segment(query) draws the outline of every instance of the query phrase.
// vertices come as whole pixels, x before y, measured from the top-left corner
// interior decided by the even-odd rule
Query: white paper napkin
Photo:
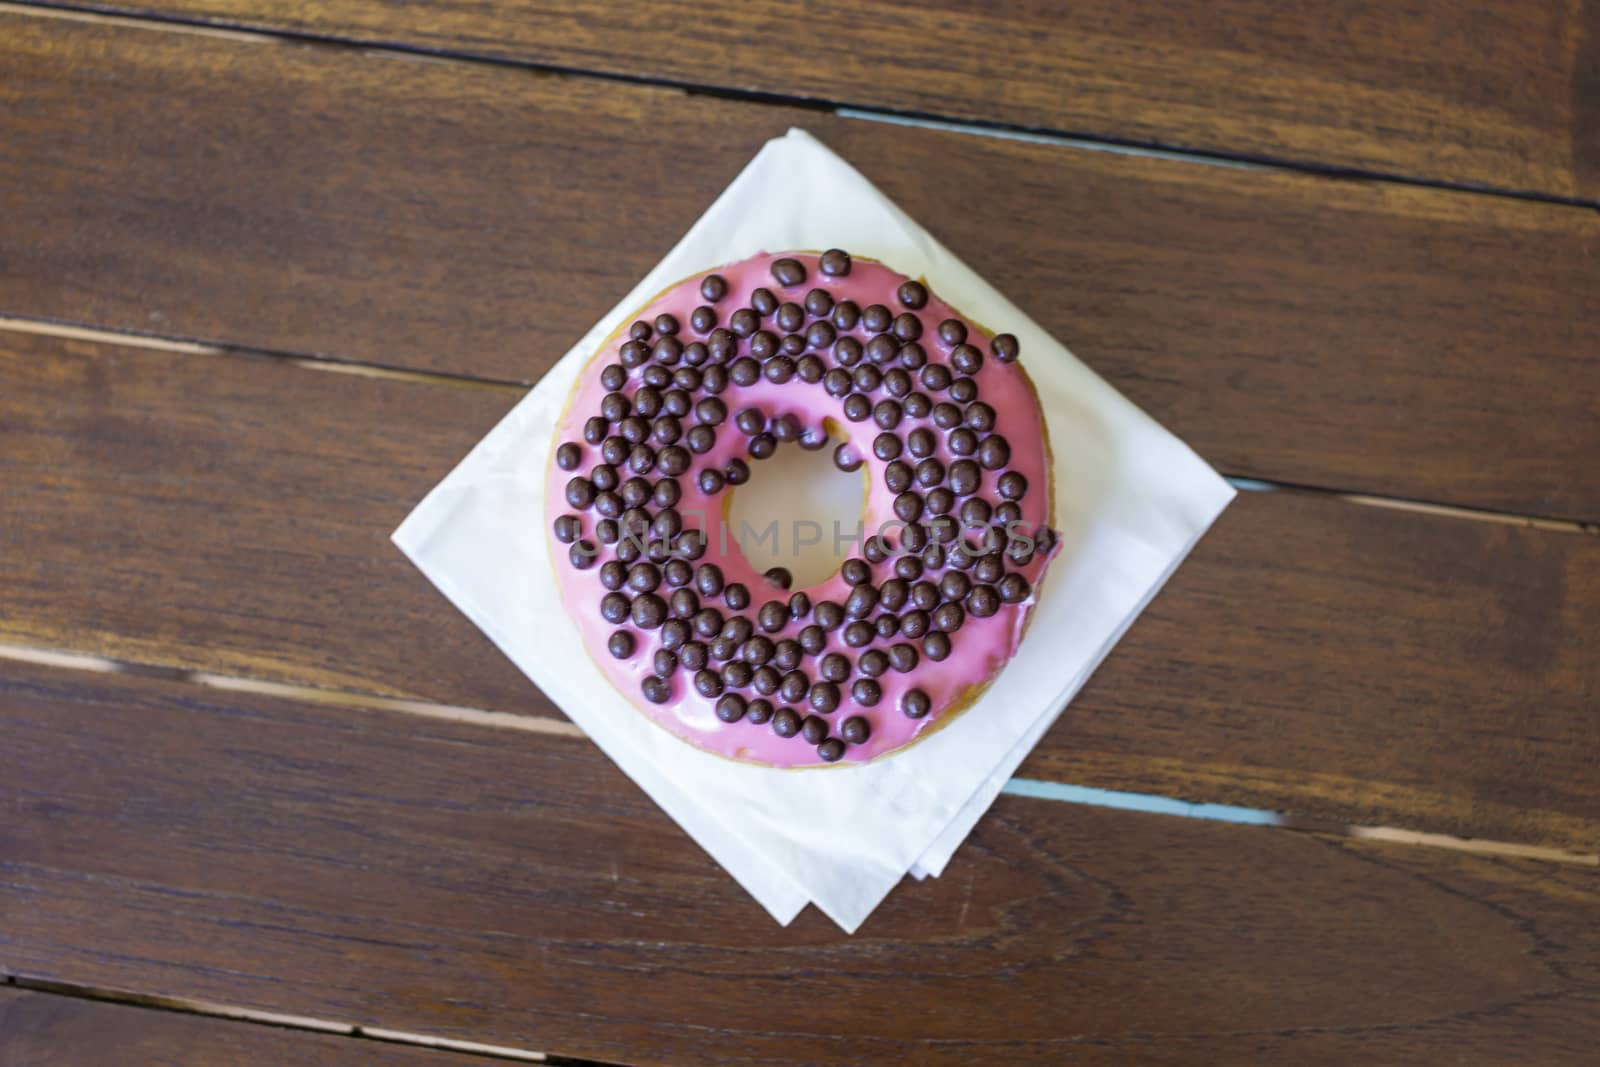
[[[937,875],[1023,758],[1229,500],[1234,490],[1191,451],[1108,386],[850,167],[803,130],[769,142],[670,253],[618,303],[417,507],[394,534],[395,542],[441,591],[675,820],[781,922],[788,923],[808,900],[852,933],[907,872]],[[898,754],[866,766],[792,772],[741,765],[701,752],[649,722],[603,679],[565,620],[546,543],[542,487],[559,412],[578,372],[601,341],[654,294],[686,276],[764,251],[836,247],[927,279],[933,290],[971,318],[1016,333],[1045,412],[1054,457],[1055,513],[1064,549],[1050,566],[1025,641],[991,687],[956,721]]]

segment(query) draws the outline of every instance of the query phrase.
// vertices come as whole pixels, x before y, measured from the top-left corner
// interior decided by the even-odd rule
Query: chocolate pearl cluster
[[[818,287],[800,258],[782,257],[770,263],[771,283],[754,290],[745,306],[730,306],[728,281],[714,272],[699,279],[700,303],[683,322],[669,313],[634,322],[598,374],[606,393],[582,426],[582,440],[563,441],[555,450],[569,510],[553,519],[553,532],[576,569],[596,568],[604,591],[595,610],[616,628],[607,641],[608,654],[623,660],[640,654],[633,628],[656,634],[659,645],[640,688],[645,701],[664,705],[687,689],[710,701],[724,724],[744,723],[814,747],[820,760],[834,763],[873,735],[869,714],[882,704],[884,675],[914,673],[922,661],[949,658],[968,618],[986,618],[1033,595],[1022,569],[1054,545],[1048,529],[1019,540],[1008,536],[1030,487],[1014,468],[1000,413],[983,399],[975,377],[987,358],[1009,363],[1020,356],[1017,339],[1004,333],[982,343],[960,319],[932,317],[926,284],[907,279],[885,304],[858,305]],[[750,481],[752,467],[788,443],[815,450],[829,442],[826,429],[739,403],[740,390],[762,381],[822,386],[843,420],[876,426],[872,447],[901,525],[892,536],[870,539],[839,571],[851,590],[840,603],[787,594],[793,579],[783,567],[767,571],[757,591],[727,580],[720,567],[706,560],[705,534],[687,529],[677,508],[686,480],[709,496]],[[832,248],[811,262],[827,278],[847,277],[853,266],[848,253]],[[910,687],[891,710],[918,720],[933,710],[928,693]],[[737,435],[740,455],[716,467],[701,461],[728,434]],[[835,466],[853,472],[866,459],[847,443],[835,449]],[[583,537],[585,511],[594,515],[594,540]]]

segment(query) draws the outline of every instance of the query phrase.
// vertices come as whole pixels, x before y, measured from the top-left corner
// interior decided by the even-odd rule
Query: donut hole
[[[772,458],[751,462],[751,480],[733,491],[726,514],[730,532],[757,573],[776,566],[789,569],[796,589],[814,586],[835,574],[844,560],[859,552],[858,531],[862,523],[867,489],[867,467],[844,473],[833,462],[834,447],[845,439],[831,424],[829,445],[811,452],[793,443],[780,446]]]

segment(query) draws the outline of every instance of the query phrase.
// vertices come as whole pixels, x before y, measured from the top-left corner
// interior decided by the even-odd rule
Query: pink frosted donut
[[[871,760],[904,746],[961,712],[1015,653],[1056,538],[1050,527],[1049,455],[1041,412],[1011,334],[991,337],[913,280],[835,249],[821,254],[762,254],[677,283],[644,308],[631,326],[607,339],[579,377],[558,428],[545,503],[562,602],[608,680],[651,720],[697,747],[731,759],[785,768]],[[758,575],[722,522],[728,491],[759,474],[761,459],[790,444],[814,450],[832,444],[841,469],[869,468],[859,553],[823,582],[795,591],[782,567]]]

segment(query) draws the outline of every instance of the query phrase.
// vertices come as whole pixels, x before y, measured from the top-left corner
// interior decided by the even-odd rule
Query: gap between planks
[[[1397,827],[1359,825],[1236,806],[1194,802],[1158,795],[1110,790],[1034,779],[1012,778],[1002,790],[1003,794],[1040,800],[1271,828],[1296,832],[1443,849],[1494,858],[1531,860],[1600,868],[1600,854],[1564,849],[1411,830]],[[239,692],[322,705],[389,712],[480,727],[575,739],[587,737],[575,723],[551,717],[501,712],[345,690],[327,689],[112,658],[76,652],[0,643],[0,659],[71,670],[153,677],[230,692]]]
[[[221,345],[133,332],[96,328],[0,313],[0,332],[14,332],[101,344],[198,356],[240,356],[272,359],[300,369],[417,384],[500,391],[521,396],[531,388],[531,383],[439,372],[402,369],[366,362],[235,345]],[[1282,491],[1330,496],[1355,505],[1405,511],[1433,516],[1532,528],[1556,532],[1600,535],[1600,523],[1557,519],[1397,497],[1351,492],[1332,488],[1223,474],[1239,491]]]
[[[36,0],[0,0],[0,14],[104,24],[262,44],[291,44],[345,49],[379,57],[434,62],[455,62],[619,83],[647,89],[675,91],[690,95],[809,110],[851,119],[934,129],[966,135],[1016,139],[1071,149],[1131,154],[1197,165],[1276,170],[1311,175],[1326,179],[1371,181],[1598,210],[1600,203],[1577,197],[1339,165],[1210,150],[1008,122],[952,118],[938,113],[777,92],[739,89],[659,76],[592,70],[575,66],[387,40],[275,28],[230,27],[215,21],[169,14],[107,12],[88,5]]]
[[[519,1048],[437,1037],[427,1034],[373,1027],[291,1014],[264,1011],[203,1000],[155,995],[5,974],[3,988],[119,1005],[148,1010],[199,1016],[229,1023],[239,1023],[432,1049],[514,1062],[577,1065],[591,1063]]]

